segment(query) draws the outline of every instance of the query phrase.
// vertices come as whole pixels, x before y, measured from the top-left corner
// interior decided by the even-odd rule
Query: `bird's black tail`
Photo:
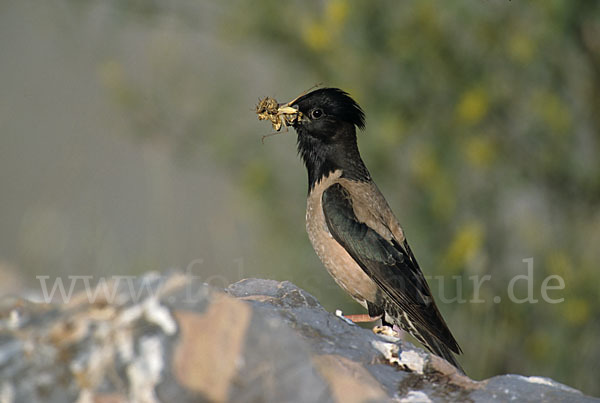
[[[444,343],[440,342],[437,338],[430,334],[426,330],[420,333],[421,343],[429,350],[436,355],[444,359],[454,366],[463,374],[465,374],[465,372],[461,365],[458,362],[454,354]]]

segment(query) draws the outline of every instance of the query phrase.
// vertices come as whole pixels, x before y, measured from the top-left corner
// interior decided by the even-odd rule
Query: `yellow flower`
[[[484,232],[480,223],[474,221],[465,224],[458,230],[452,242],[445,253],[444,260],[449,270],[452,271],[463,266],[472,261],[480,250],[484,237]]]
[[[323,51],[329,48],[332,40],[331,31],[327,30],[324,24],[316,22],[312,22],[307,25],[303,32],[303,38],[306,44],[312,49],[316,51]]]
[[[483,88],[474,88],[465,92],[462,96],[457,106],[456,113],[459,121],[471,125],[478,123],[484,118],[488,111],[489,107],[489,103],[488,96]]]
[[[571,296],[570,298],[565,298],[565,302],[563,305],[563,315],[567,321],[576,326],[581,325],[588,321],[590,314],[590,308],[588,302],[584,299]]]
[[[342,26],[346,20],[348,13],[348,2],[345,0],[331,0],[327,5],[325,14],[328,22],[334,27],[338,28]]]

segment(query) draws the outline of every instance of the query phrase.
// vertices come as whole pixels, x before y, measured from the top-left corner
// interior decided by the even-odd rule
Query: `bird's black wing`
[[[433,344],[442,344],[456,353],[460,353],[460,348],[451,333],[436,306],[426,281],[406,241],[401,245],[395,240],[388,241],[364,223],[359,221],[354,212],[350,193],[338,182],[325,190],[322,197],[323,212],[329,230],[336,241],[340,243],[365,272],[397,306],[401,312],[405,312],[416,333],[423,333],[422,328],[430,334],[421,334],[422,338],[437,339]]]

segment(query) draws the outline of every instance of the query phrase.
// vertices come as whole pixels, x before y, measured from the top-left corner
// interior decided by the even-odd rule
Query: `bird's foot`
[[[397,329],[396,331],[396,326],[392,327],[383,325],[384,326],[375,326],[372,330],[374,333],[385,337],[393,339],[398,340],[401,338],[401,334]]]

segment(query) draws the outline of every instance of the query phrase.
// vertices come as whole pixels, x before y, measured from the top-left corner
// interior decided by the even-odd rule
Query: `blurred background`
[[[368,128],[358,136],[364,160],[402,223],[425,274],[443,276],[431,283],[442,311],[464,351],[461,361],[471,377],[481,379],[503,373],[548,376],[593,395],[600,395],[600,270],[600,2],[571,0],[438,2],[431,0],[365,2],[329,1],[266,1],[232,0],[217,2],[130,0],[3,0],[0,6],[0,293],[39,292],[38,276],[92,275],[98,277],[185,268],[218,288],[247,276],[289,280],[316,296],[328,310],[361,311],[332,281],[313,252],[304,230],[306,171],[296,156],[294,131],[261,141],[261,136],[271,132],[270,124],[258,121],[253,109],[259,97],[270,96],[286,102],[316,83],[344,88],[365,108]],[[527,258],[533,258],[533,296],[539,303],[512,303],[507,296],[508,283],[514,276],[527,273]],[[548,291],[550,298],[565,298],[560,304],[544,303],[539,290],[544,279],[553,274],[563,277],[565,289]],[[442,302],[461,295],[467,300],[475,299],[473,280],[489,274],[491,279],[481,284],[478,303]],[[520,298],[527,297],[528,282],[518,281],[514,293]]]

